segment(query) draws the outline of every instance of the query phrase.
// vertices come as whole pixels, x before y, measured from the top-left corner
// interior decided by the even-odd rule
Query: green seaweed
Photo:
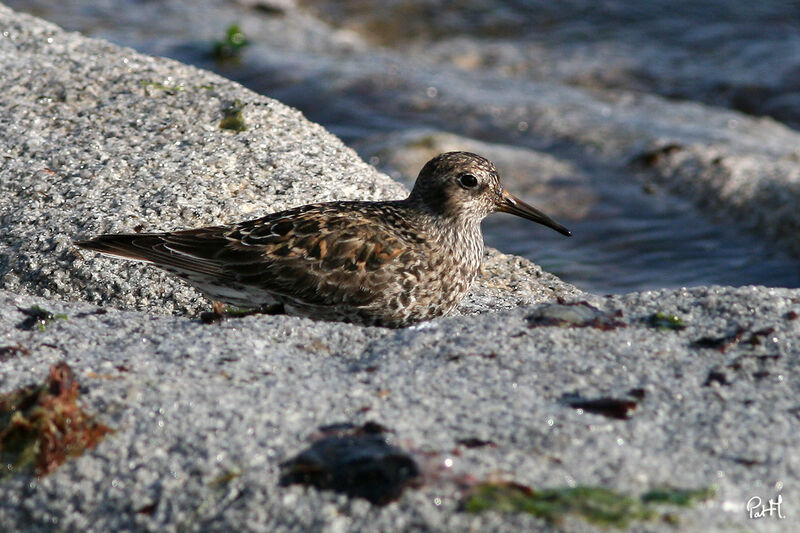
[[[668,315],[659,311],[651,315],[647,318],[647,322],[650,327],[663,331],[679,331],[685,329],[686,325],[681,318],[675,315]]]
[[[656,513],[636,499],[603,487],[585,486],[536,490],[514,483],[484,483],[474,487],[464,504],[464,510],[474,513],[490,510],[509,513],[522,512],[543,518],[549,522],[558,523],[568,514],[575,514],[594,524],[605,526],[626,527],[631,520],[652,520]]]
[[[254,310],[251,308],[244,308],[228,305],[223,306],[223,312],[227,315],[235,317],[239,317],[249,316],[254,314]]]
[[[243,32],[238,24],[232,24],[227,28],[225,38],[214,43],[212,51],[212,55],[216,60],[221,62],[234,60],[236,61],[240,60],[242,49],[250,44]]]
[[[29,308],[17,308],[28,317],[16,326],[20,329],[32,330],[35,326],[40,332],[44,332],[49,324],[56,320],[66,320],[68,317],[64,314],[56,314],[44,309],[37,305],[35,305]]]
[[[654,505],[665,504],[685,507],[712,497],[715,493],[714,487],[695,489],[679,489],[663,488],[651,490],[638,498],[603,487],[585,486],[545,489],[535,489],[513,482],[485,482],[471,488],[462,503],[463,510],[474,513],[489,511],[505,513],[527,513],[544,519],[552,523],[559,523],[568,515],[576,515],[591,523],[605,527],[625,528],[634,520],[676,522],[677,518],[674,514],[657,510]]]
[[[219,124],[219,128],[240,132],[245,131],[247,126],[242,113],[244,105],[240,100],[236,99],[231,105],[224,109],[222,118]]]
[[[187,89],[182,85],[166,85],[160,82],[148,81],[144,80],[139,83],[144,87],[165,91],[167,93],[171,95],[175,94],[179,92],[185,91]]]
[[[678,506],[687,507],[699,502],[707,500],[713,497],[716,493],[716,488],[713,486],[696,489],[680,489],[665,487],[650,490],[641,496],[641,500],[645,503],[666,504]]]

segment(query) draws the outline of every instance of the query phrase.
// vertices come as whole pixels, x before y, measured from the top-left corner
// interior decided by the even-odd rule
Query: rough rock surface
[[[672,519],[632,523],[636,531],[784,531],[800,510],[800,446],[797,440],[800,291],[751,287],[656,291],[604,298],[581,293],[524,260],[493,253],[480,285],[461,310],[474,316],[453,316],[401,330],[368,328],[289,317],[250,316],[207,326],[187,314],[204,307],[195,294],[154,271],[101,258],[76,256],[69,243],[73,237],[135,228],[166,229],[235,220],[314,200],[400,196],[404,189],[362,162],[337,140],[290,109],[209,73],[58,30],[54,25],[0,7],[0,151],[0,226],[0,336],[0,394],[43,380],[52,364],[66,360],[80,382],[83,406],[116,431],[97,446],[41,479],[24,472],[0,479],[0,525],[12,531],[70,531],[499,530],[595,531],[596,527],[571,514],[555,524],[522,513],[465,513],[460,506],[465,484],[500,478],[535,487],[602,486],[635,496],[659,487],[695,489],[715,485],[715,496],[689,508],[665,507]],[[414,453],[424,472],[423,483],[384,508],[331,492],[279,484],[281,464],[307,447],[318,426],[340,422],[361,424],[369,420],[385,425],[394,444]],[[601,313],[585,327],[536,324],[540,315],[581,321],[574,308],[547,307],[558,297],[589,300]],[[632,401],[628,419],[577,409],[568,404],[574,396]],[[753,495],[765,501],[781,493],[785,518],[749,519],[744,506]],[[249,130],[238,133],[218,128],[225,111],[238,98]],[[26,329],[24,311],[35,305],[64,316],[40,328]],[[652,325],[653,314],[676,315],[685,327],[661,330]],[[473,448],[458,442],[487,442]]]
[[[609,330],[586,327],[532,326],[529,318],[539,307],[444,319],[403,330],[367,328],[288,317],[250,317],[208,326],[191,319],[112,310],[97,316],[98,308],[0,292],[0,346],[26,349],[2,362],[2,392],[43,380],[50,365],[66,359],[80,380],[85,407],[117,431],[94,449],[41,480],[22,474],[0,481],[0,522],[19,531],[75,530],[214,531],[279,531],[300,528],[346,530],[543,530],[548,524],[525,514],[471,514],[460,511],[464,480],[507,479],[534,487],[603,486],[631,495],[666,486],[693,489],[716,486],[714,498],[692,508],[666,508],[678,519],[678,527],[661,522],[633,522],[637,531],[726,531],[737,528],[778,531],[796,514],[800,460],[796,435],[799,320],[791,319],[800,309],[797,290],[701,288],[695,290],[651,292],[594,301],[627,326]],[[319,426],[342,422],[361,424],[369,420],[388,426],[394,444],[415,452],[427,475],[424,486],[406,491],[399,501],[382,508],[326,491],[279,486],[280,464],[305,449]],[[630,399],[631,391],[639,398],[629,420],[575,410],[564,402],[565,395]],[[751,497],[772,498],[781,493],[785,519],[748,520],[744,506]],[[20,329],[24,309],[36,304],[68,318],[52,321],[44,331]],[[687,327],[681,331],[657,331],[646,320],[655,312],[679,315]],[[741,326],[741,338],[722,349],[693,345],[698,339],[724,337]],[[564,531],[594,530],[579,518],[565,516]],[[491,443],[474,449],[457,444],[472,438]]]

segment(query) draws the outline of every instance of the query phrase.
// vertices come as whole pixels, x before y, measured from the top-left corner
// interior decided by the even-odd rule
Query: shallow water
[[[507,252],[529,257],[546,269],[580,287],[599,293],[618,293],[639,290],[715,284],[736,286],[750,284],[792,287],[798,286],[797,261],[778,250],[771,244],[721,222],[716,222],[698,212],[692,204],[661,191],[646,194],[638,184],[614,183],[610,180],[595,190],[595,203],[582,219],[564,221],[574,235],[568,240],[544,228],[532,228],[530,223],[509,216],[491,217],[484,223],[486,243]]]
[[[726,2],[722,7],[699,1],[634,3],[577,1],[563,2],[454,2],[446,9],[436,0],[412,0],[301,2],[302,10],[294,12],[290,2],[233,3],[206,1],[185,2],[81,1],[62,3],[54,0],[10,1],[11,7],[32,12],[68,28],[211,69],[297,108],[357,148],[364,158],[391,172],[383,154],[403,152],[408,146],[396,132],[427,130],[452,133],[532,155],[547,153],[570,167],[544,186],[517,181],[515,186],[525,199],[556,215],[575,235],[569,239],[529,222],[498,214],[483,223],[488,245],[527,257],[579,287],[602,294],[654,288],[714,284],[800,287],[798,261],[730,220],[702,213],[689,202],[643,182],[630,164],[588,157],[585,151],[533,135],[527,128],[537,117],[527,116],[523,103],[538,96],[528,83],[545,80],[556,85],[643,91],[768,114],[791,124],[799,123],[800,45],[800,9],[793,2]],[[251,42],[238,61],[215,62],[208,52],[233,22],[240,23]],[[589,202],[557,205],[559,189]],[[512,164],[500,149],[497,164],[501,169]]]

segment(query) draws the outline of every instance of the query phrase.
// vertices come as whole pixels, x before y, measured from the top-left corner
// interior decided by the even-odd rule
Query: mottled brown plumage
[[[102,235],[75,245],[110,255],[149,262],[186,280],[212,299],[248,309],[282,305],[286,312],[318,319],[347,321],[360,324],[399,327],[447,314],[459,304],[477,275],[484,252],[480,221],[491,212],[504,211],[533,220],[570,235],[563,226],[504,191],[492,162],[468,152],[452,152],[436,156],[423,167],[409,197],[398,201],[370,202],[333,202],[301,206],[242,223],[162,233]]]

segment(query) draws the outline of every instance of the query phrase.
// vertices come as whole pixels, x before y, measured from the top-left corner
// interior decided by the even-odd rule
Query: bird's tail
[[[130,260],[147,262],[179,275],[193,273],[214,276],[223,276],[224,261],[214,257],[227,241],[223,237],[207,234],[212,228],[163,233],[113,234],[104,234],[88,240],[74,242],[76,246],[98,252],[102,254]],[[254,252],[250,251],[250,255],[244,254],[248,259]]]
[[[138,261],[153,262],[154,259],[148,251],[153,249],[164,240],[157,234],[105,234],[87,240],[79,241],[74,241],[74,245],[84,249],[95,251],[105,255],[123,258]]]

